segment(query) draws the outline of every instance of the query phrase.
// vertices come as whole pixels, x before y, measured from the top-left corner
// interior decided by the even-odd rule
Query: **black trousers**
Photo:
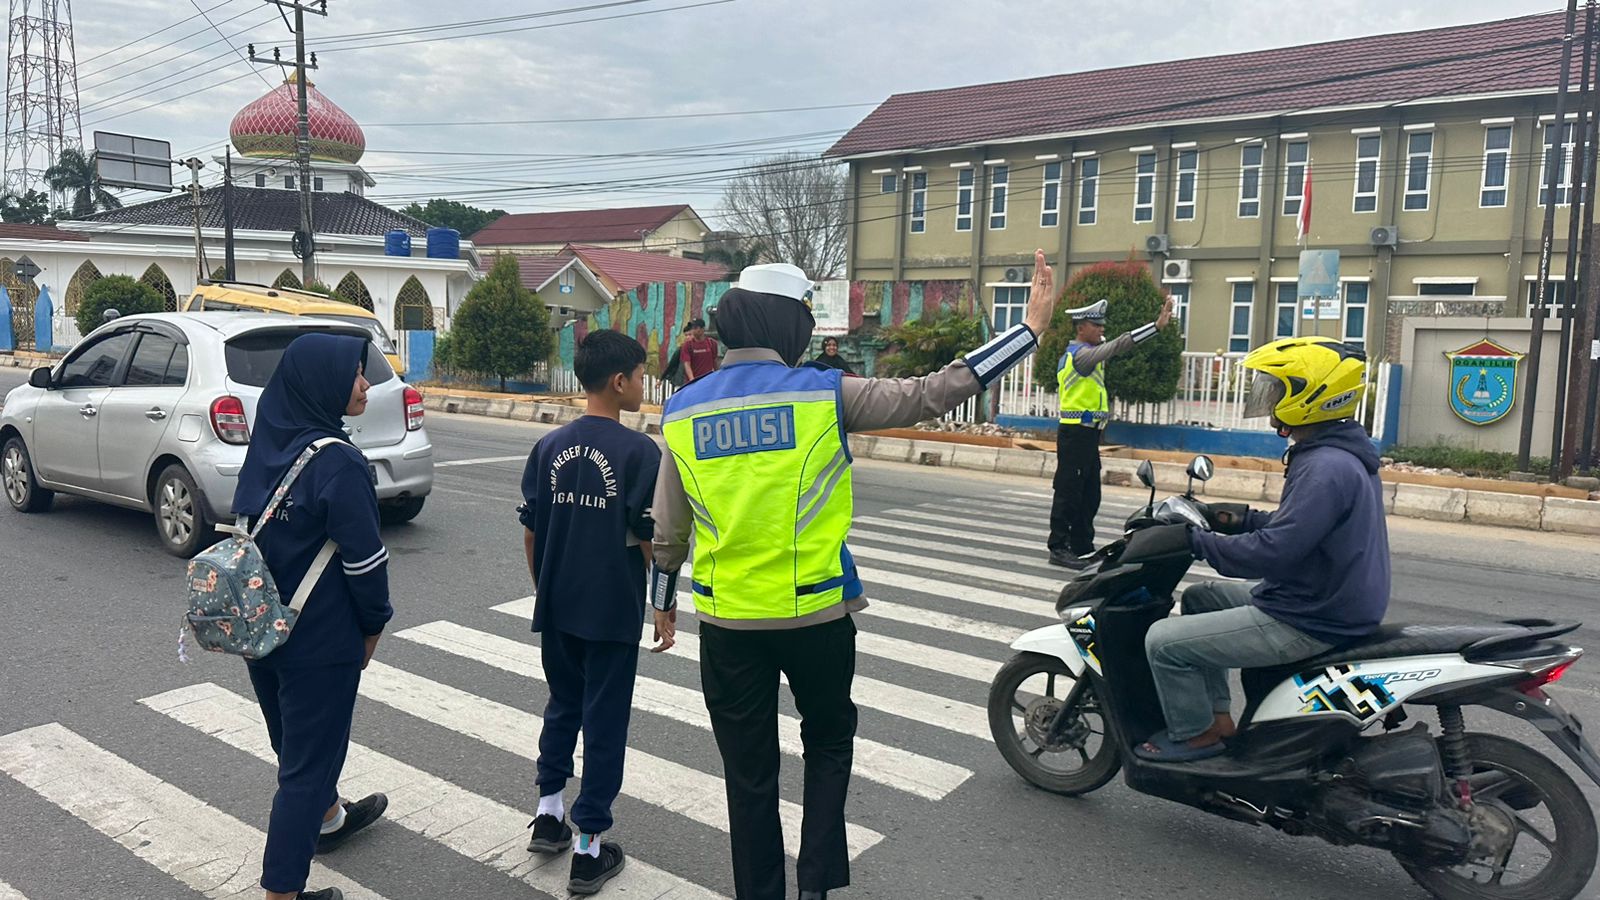
[[[1054,478],[1048,547],[1051,551],[1063,550],[1080,555],[1092,552],[1095,544],[1095,520],[1101,501],[1101,470],[1099,454],[1101,431],[1096,428],[1073,424],[1063,424],[1059,426],[1057,441],[1057,466]]]
[[[730,825],[736,900],[785,900],[785,852],[778,807],[780,754],[777,725],[779,672],[787,676],[800,717],[805,766],[803,823],[796,876],[801,890],[828,891],[850,884],[844,810],[852,766],[857,710],[850,698],[855,666],[855,625],[848,616],[835,621],[793,630],[733,630],[702,622],[700,629],[703,691],[724,766]]]
[[[561,792],[574,773],[574,753],[580,729],[585,740],[585,764],[580,791],[571,813],[573,823],[582,833],[597,834],[609,830],[613,823],[611,807],[622,785],[633,692],[639,651],[638,643],[590,641],[554,629],[541,632],[541,657],[551,694],[545,710],[536,769],[540,796]]]

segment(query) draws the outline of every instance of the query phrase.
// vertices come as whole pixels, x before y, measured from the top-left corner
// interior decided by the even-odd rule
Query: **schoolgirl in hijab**
[[[316,453],[262,529],[257,544],[283,597],[293,596],[326,542],[332,541],[338,549],[320,575],[288,639],[268,656],[246,663],[280,768],[267,836],[261,883],[269,900],[342,900],[338,888],[305,889],[313,854],[330,851],[379,818],[388,802],[380,793],[352,803],[341,798],[336,787],[345,760],[359,679],[392,612],[387,581],[388,554],[380,538],[377,499],[366,460],[345,436],[343,419],[364,413],[369,385],[363,374],[370,342],[350,336],[307,334],[291,342],[261,396],[233,504],[234,512],[255,522],[301,453],[321,438],[337,439]]]

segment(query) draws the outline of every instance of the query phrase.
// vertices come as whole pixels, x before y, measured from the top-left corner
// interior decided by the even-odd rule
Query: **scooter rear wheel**
[[[991,688],[988,705],[991,732],[1004,759],[1023,779],[1045,790],[1069,796],[1090,793],[1108,783],[1120,769],[1121,761],[1108,729],[1103,707],[1087,678],[1080,683],[1061,660],[1047,655],[1023,652],[1012,658],[998,673]]]

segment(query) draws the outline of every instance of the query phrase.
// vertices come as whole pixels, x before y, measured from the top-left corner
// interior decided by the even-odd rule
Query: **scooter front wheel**
[[[998,673],[992,685],[988,703],[989,723],[998,748],[1009,765],[1027,781],[1047,791],[1070,796],[1092,792],[1109,782],[1121,768],[1120,757],[1108,731],[1104,709],[1088,678],[1076,679],[1062,661],[1049,655],[1026,652],[1014,656]]]

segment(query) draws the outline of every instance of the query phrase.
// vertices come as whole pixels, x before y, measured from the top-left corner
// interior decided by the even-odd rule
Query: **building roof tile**
[[[317,233],[380,236],[392,230],[403,230],[416,237],[426,237],[427,224],[353,193],[313,192],[313,219]],[[233,190],[234,228],[241,230],[295,232],[300,226],[300,193],[290,190],[236,186]],[[183,193],[152,201],[98,214],[87,221],[113,224],[167,226],[193,226],[191,199]],[[202,190],[202,223],[205,228],[224,228],[221,187],[210,187]]]
[[[476,246],[558,244],[624,241],[639,241],[641,231],[659,228],[690,207],[686,204],[631,208],[507,214],[472,235],[471,239]]]

